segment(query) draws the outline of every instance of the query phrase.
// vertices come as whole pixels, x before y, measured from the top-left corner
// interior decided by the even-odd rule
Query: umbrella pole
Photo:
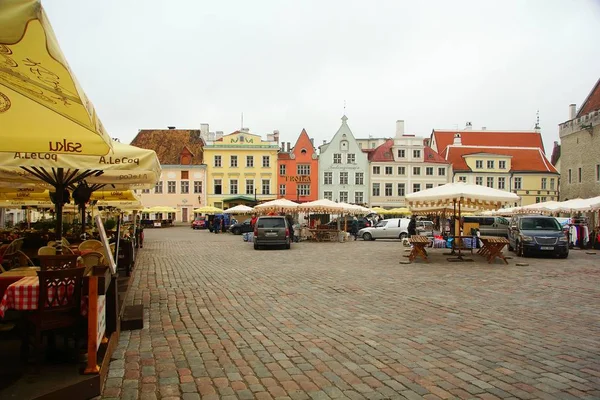
[[[83,240],[86,240],[87,237],[86,232],[86,222],[85,211],[86,209],[85,204],[81,204],[83,205],[80,205],[81,219],[81,231]]]
[[[63,171],[61,167],[58,171],[58,174],[60,178],[59,182],[56,186],[56,193],[55,197],[56,201],[55,207],[56,213],[56,221],[55,240],[57,244],[56,251],[57,254],[62,254],[62,230],[63,226],[62,222],[63,214],[63,202],[64,186],[62,182]]]

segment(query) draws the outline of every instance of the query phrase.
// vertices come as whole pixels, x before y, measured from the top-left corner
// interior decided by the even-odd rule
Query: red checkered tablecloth
[[[0,303],[0,318],[3,318],[6,310],[13,309],[21,311],[36,310],[38,306],[39,288],[39,279],[36,275],[31,277],[25,277],[15,282],[8,286]],[[87,315],[87,297],[82,297],[82,315]],[[53,288],[49,288],[49,296],[52,297]]]

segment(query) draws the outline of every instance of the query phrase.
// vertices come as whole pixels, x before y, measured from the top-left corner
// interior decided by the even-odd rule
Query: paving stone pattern
[[[405,253],[399,241],[332,243],[298,243],[290,250],[255,250],[240,237],[178,227],[146,231],[145,248],[140,251],[135,278],[127,302],[145,305],[145,329],[123,333],[110,368],[103,398],[134,399],[452,399],[552,399],[600,399],[600,256],[573,250],[568,260],[526,259],[530,266],[516,267],[514,257],[509,265],[476,263],[448,264],[438,248],[433,252],[432,263],[399,264]]]

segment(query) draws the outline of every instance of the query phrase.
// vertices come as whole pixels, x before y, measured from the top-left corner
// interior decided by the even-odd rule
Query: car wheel
[[[291,247],[291,243],[289,241],[289,239],[285,246],[286,249],[290,249]]]
[[[405,233],[401,233],[399,236],[400,239],[402,240],[408,237],[409,236]]]
[[[259,245],[258,247],[257,243],[254,243],[254,248],[255,250],[259,250]]]
[[[373,240],[372,235],[370,233],[366,232],[363,235],[363,240],[367,241],[368,240]]]
[[[241,230],[238,228],[234,228],[232,231],[232,232],[234,235],[238,235],[241,234]]]

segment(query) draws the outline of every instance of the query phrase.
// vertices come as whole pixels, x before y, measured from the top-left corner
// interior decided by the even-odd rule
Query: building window
[[[246,156],[246,167],[254,167],[254,157],[252,156]]]
[[[571,184],[572,182],[572,170],[570,169],[568,169],[568,183]]]
[[[425,188],[428,189],[429,189],[433,188],[433,184],[426,184]]]
[[[168,181],[168,193],[171,194],[177,193],[176,192],[176,182],[174,181]]]
[[[308,176],[310,175],[310,165],[308,164],[300,164],[298,165],[297,166],[297,175]]]
[[[230,194],[238,194],[238,180],[236,179],[231,179],[229,183],[230,187]]]
[[[183,194],[188,194],[189,192],[189,181],[181,181],[180,184],[180,193]]]
[[[416,159],[420,159],[421,155],[421,150],[413,150],[413,158]]]
[[[270,193],[270,180],[268,179],[263,179],[262,182],[262,194],[265,195]]]
[[[490,188],[493,188],[494,186],[494,177],[487,177],[487,183],[486,181],[487,185],[486,186]]]
[[[498,189],[505,189],[505,177],[498,177]]]
[[[342,155],[340,153],[336,153],[334,154],[333,155],[333,163],[336,164],[341,164]]]
[[[246,189],[246,194],[253,195],[254,193],[254,180],[248,179],[247,179],[245,183]]]
[[[189,171],[181,171],[180,177],[181,175],[181,180],[188,180],[189,178]]]
[[[356,172],[358,173],[355,173],[355,185],[364,185],[364,173],[360,172]]]
[[[219,195],[222,194],[222,180],[220,179],[214,179],[214,193],[215,195]]]
[[[392,196],[393,194],[393,187],[392,183],[385,183],[385,196]]]
[[[520,177],[515,177],[514,180],[514,189],[517,190],[521,190],[522,188],[522,181]]]
[[[220,155],[215,155],[214,158],[214,167],[221,167],[222,165],[222,160]]]
[[[358,191],[360,192],[355,192],[355,204],[362,204],[364,200],[363,193],[362,191]]]
[[[279,167],[279,175],[281,176],[285,176],[286,174],[286,166],[285,164],[281,164]]]
[[[487,163],[487,168],[490,169],[494,169],[494,160],[488,160]]]
[[[373,183],[372,190],[372,195],[375,196],[380,196],[380,183]]]
[[[160,181],[155,185],[154,192],[156,194],[162,194],[163,192],[163,183],[164,182]]]
[[[331,200],[332,200],[332,192],[330,191],[324,191],[324,199]]]
[[[398,166],[398,175],[402,176],[406,175],[406,168],[403,166]]]
[[[552,178],[550,180],[550,189],[553,190],[554,190],[555,186],[555,180],[556,179]]]
[[[540,203],[540,197],[536,197],[536,203]]]
[[[347,185],[348,183],[348,172],[340,172],[339,181],[340,184],[343,185]]]
[[[397,195],[400,196],[405,196],[405,184],[403,183],[398,183],[397,186]]]
[[[414,183],[416,184],[413,184],[413,193],[419,192],[421,187],[422,186],[418,183]]]
[[[340,191],[339,194],[339,198],[340,202],[348,203],[348,192],[346,191]]]
[[[582,181],[582,169],[580,166],[578,169],[578,183],[581,183]]]
[[[355,154],[353,153],[348,153],[347,156],[347,163],[350,164],[355,164],[356,162]]]
[[[236,155],[232,155],[230,158],[230,167],[238,167],[238,156]]]
[[[194,181],[194,193],[199,194],[197,193],[202,193],[202,182],[200,181]]]
[[[476,169],[482,169],[483,167],[483,160],[476,160]]]
[[[310,196],[310,185],[308,184],[300,184],[298,185],[297,186],[297,191],[299,196]]]
[[[547,178],[541,178],[541,189],[547,189]]]
[[[434,174],[434,168],[432,167],[426,167],[426,175],[431,176],[435,175]]]
[[[280,184],[279,187],[279,195],[281,196],[285,196],[286,194],[286,185],[284,184]]]
[[[445,176],[446,169],[442,167],[441,167],[439,168],[438,169],[438,175],[441,176]]]
[[[150,192],[150,190],[148,189],[142,189],[142,194],[149,194]]]
[[[458,178],[459,182],[463,182],[463,183],[467,181],[466,176],[459,176]]]
[[[403,149],[398,149],[397,152],[397,157],[400,158],[405,158],[405,150]]]
[[[380,167],[378,166],[373,166],[373,174],[375,175],[379,175],[380,173]]]
[[[499,169],[503,169],[502,170],[506,169],[506,161],[502,160],[500,161],[499,162]]]
[[[385,175],[393,175],[393,167],[391,166],[386,166],[385,169]]]
[[[324,172],[324,184],[327,185],[331,185],[332,183],[333,177],[333,173],[331,172]]]
[[[262,159],[262,166],[265,167],[270,167],[270,156],[263,156]]]
[[[417,176],[421,174],[421,168],[419,167],[413,167],[413,175]]]
[[[476,177],[475,181],[476,185],[483,185],[483,178],[481,177]]]

